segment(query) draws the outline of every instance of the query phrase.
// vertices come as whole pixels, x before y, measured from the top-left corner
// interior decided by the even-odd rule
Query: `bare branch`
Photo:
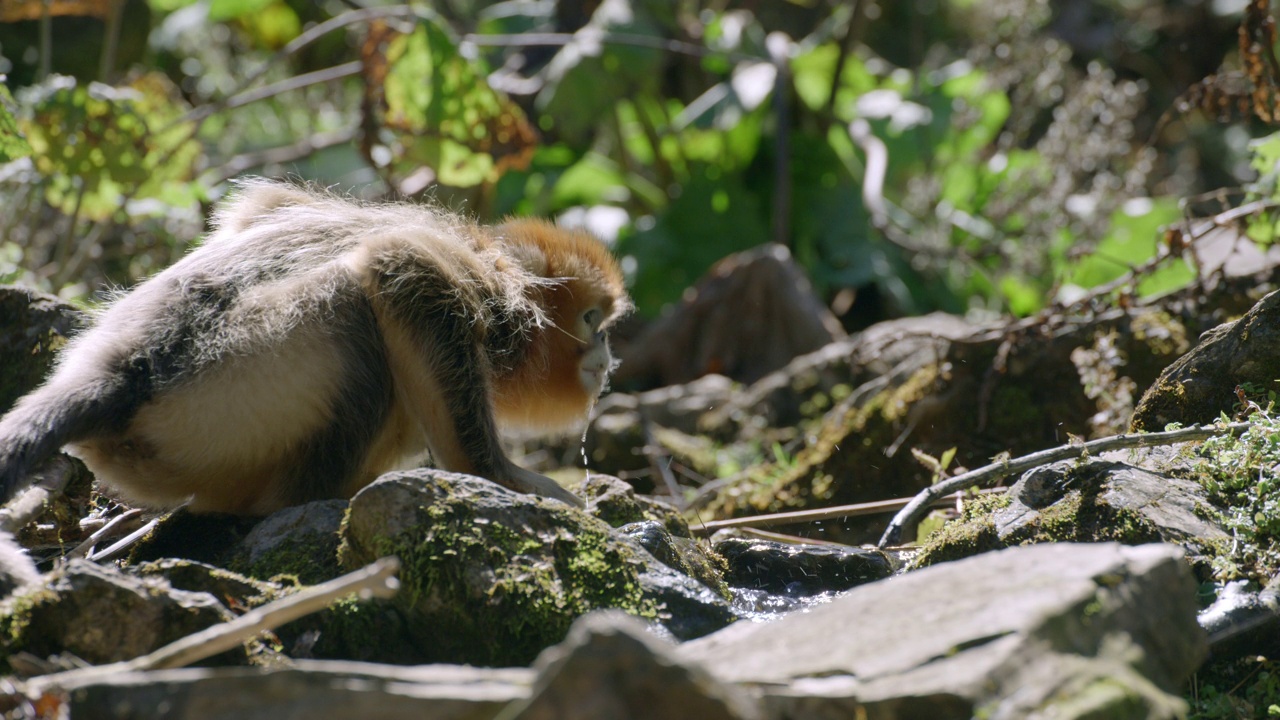
[[[279,164],[291,162],[307,157],[323,149],[352,142],[360,130],[357,125],[305,137],[292,144],[234,156],[218,167],[210,169],[207,186],[215,186],[250,169],[270,164]]]
[[[718,530],[732,528],[755,528],[787,525],[886,513],[900,509],[910,504],[914,498],[897,498],[885,500],[867,502],[809,510],[785,512],[722,520],[709,521],[698,525],[690,525],[691,532],[709,534]],[[928,507],[938,507],[952,504],[962,496],[959,492],[931,499]],[[1005,489],[986,489],[984,493],[1000,492]]]

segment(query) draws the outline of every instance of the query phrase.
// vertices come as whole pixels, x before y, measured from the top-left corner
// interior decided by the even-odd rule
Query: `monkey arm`
[[[490,368],[477,328],[483,309],[480,302],[459,291],[457,281],[445,276],[432,260],[400,247],[372,259],[374,286],[371,293],[395,383],[397,400],[421,429],[426,444],[437,465],[443,469],[482,476],[511,489],[550,497],[581,507],[582,501],[548,478],[514,465],[501,448],[490,397]]]

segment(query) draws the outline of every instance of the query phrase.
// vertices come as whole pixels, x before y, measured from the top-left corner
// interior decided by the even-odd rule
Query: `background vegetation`
[[[0,277],[81,298],[109,284],[127,284],[169,263],[203,232],[208,205],[241,173],[288,174],[369,196],[428,196],[486,220],[510,214],[557,215],[617,242],[642,314],[651,318],[720,257],[770,240],[787,245],[848,327],[935,309],[1024,315],[1118,277],[1163,253],[1172,260],[1141,276],[1140,293],[1158,292],[1188,281],[1195,270],[1158,230],[1173,222],[1268,194],[1272,186],[1246,186],[1271,170],[1280,151],[1273,141],[1252,157],[1249,143],[1267,130],[1234,117],[1205,118],[1186,95],[1205,76],[1242,67],[1236,33],[1244,3],[1010,0],[742,0],[507,0],[449,0],[419,5],[293,0],[13,0],[0,11],[0,64],[11,92],[0,103]],[[1268,236],[1265,213],[1251,215]]]

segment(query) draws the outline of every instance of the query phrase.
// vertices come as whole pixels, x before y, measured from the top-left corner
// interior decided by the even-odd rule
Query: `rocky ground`
[[[389,474],[347,501],[314,502],[259,519],[137,513],[97,494],[86,476],[71,465],[32,521],[13,508],[1,517],[46,571],[38,581],[18,584],[0,606],[0,655],[7,664],[3,710],[11,717],[136,718],[372,717],[515,718],[1090,718],[1263,717],[1280,696],[1271,678],[1280,592],[1269,584],[1280,568],[1280,428],[1268,408],[1280,372],[1271,334],[1277,305],[1273,264],[1250,262],[1158,303],[1083,301],[1030,319],[983,328],[943,314],[891,322],[846,337],[803,292],[784,252],[772,249],[722,266],[664,327],[695,338],[696,322],[730,322],[697,303],[778,282],[785,338],[725,332],[675,362],[642,336],[633,343],[637,369],[598,407],[585,441],[526,447],[525,464],[559,476],[588,502],[585,510],[513,492],[477,478],[428,470]],[[78,313],[50,299],[11,289],[1,294],[0,364],[6,403],[37,379]],[[903,517],[906,545],[876,543],[902,500],[940,480],[987,466],[1006,491],[952,497],[928,518]],[[1194,442],[1089,453],[1083,440],[1125,432],[1239,420],[1253,423]],[[1022,455],[1055,447],[1070,457],[1006,476]],[[396,589],[377,560],[399,558]],[[790,353],[751,356],[760,342]]]

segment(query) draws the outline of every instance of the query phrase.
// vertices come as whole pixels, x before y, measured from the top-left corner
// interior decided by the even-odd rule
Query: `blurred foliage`
[[[238,174],[290,175],[370,196],[424,196],[487,220],[536,213],[584,225],[617,246],[642,315],[654,316],[724,255],[771,241],[786,244],[852,328],[895,314],[943,310],[1027,315],[1143,268],[1120,292],[1152,294],[1186,283],[1194,274],[1161,230],[1186,216],[1185,197],[1227,186],[1245,201],[1274,196],[1280,140],[1250,141],[1266,131],[1243,120],[1172,111],[1190,87],[1228,96],[1202,79],[1234,63],[1257,83],[1260,53],[1236,50],[1240,13],[1222,4],[943,0],[726,3],[721,0],[461,0],[422,6],[276,0],[113,0],[66,2],[22,1],[0,19],[0,68],[16,100],[0,96],[0,274],[76,298],[107,284],[126,284],[173,261],[202,230],[208,206]],[[1264,209],[1250,219],[1253,237],[1269,243],[1276,224]],[[881,183],[871,158],[879,151],[885,161]],[[1255,46],[1268,42],[1254,23]]]

